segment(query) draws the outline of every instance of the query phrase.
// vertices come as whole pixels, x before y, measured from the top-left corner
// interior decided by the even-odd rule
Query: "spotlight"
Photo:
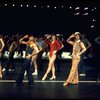
[[[7,4],[4,5],[7,6]]]
[[[93,19],[93,22],[97,21],[95,20],[97,19]]]
[[[64,8],[63,4],[61,7]]]
[[[23,7],[22,3],[20,6]]]
[[[48,8],[51,6],[47,5],[47,9]]]
[[[89,7],[85,7],[84,10],[87,10],[88,8]]]
[[[95,6],[94,9],[97,9]]]
[[[33,6],[36,7],[36,5]]]
[[[29,7],[29,5],[26,5],[26,7]]]
[[[80,8],[80,7],[76,7],[75,10],[81,9]]]
[[[88,15],[88,13],[84,13],[83,15]]]
[[[73,14],[75,15],[79,15],[81,13],[78,12],[76,13]]]
[[[94,28],[94,25],[91,25],[91,28]]]
[[[43,8],[43,6],[40,7]]]
[[[94,8],[90,11],[94,11],[95,9]]]
[[[15,4],[11,5],[14,6],[15,6]]]
[[[56,7],[55,5],[54,9],[58,8]]]
[[[72,9],[71,5],[69,8]]]

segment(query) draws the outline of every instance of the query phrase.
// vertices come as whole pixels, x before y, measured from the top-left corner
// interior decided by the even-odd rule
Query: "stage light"
[[[58,8],[56,7],[55,5],[54,9]]]
[[[23,7],[22,3],[20,6]]]
[[[95,6],[94,9],[97,9]]]
[[[71,5],[69,8],[72,9]]]
[[[4,5],[7,6],[7,4]]]
[[[40,7],[43,8],[43,6]]]
[[[91,11],[94,11],[94,9],[91,9]]]
[[[88,15],[88,13],[84,13],[83,15]]]
[[[76,7],[75,10],[81,9],[80,8],[80,7]]]
[[[49,8],[49,5],[47,5],[47,8]]]
[[[79,15],[81,13],[78,12],[76,13],[73,14],[75,15]]]
[[[15,4],[11,5],[14,6],[15,6]]]
[[[63,4],[61,7],[64,8]]]
[[[91,25],[91,28],[94,28],[94,25]]]
[[[96,19],[91,20],[94,22],[96,22]]]
[[[28,7],[29,7],[29,5],[25,5]]]
[[[36,7],[36,5],[33,6]]]
[[[87,10],[88,8],[89,7],[85,7],[84,10]]]

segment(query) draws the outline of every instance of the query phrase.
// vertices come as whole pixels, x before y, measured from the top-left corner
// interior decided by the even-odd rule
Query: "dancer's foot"
[[[33,72],[32,75],[38,75],[38,73],[37,72]]]
[[[28,75],[27,74],[27,72],[25,70],[24,76]]]
[[[68,82],[66,82],[62,85],[65,86],[69,85],[68,84]]]
[[[6,69],[4,68],[2,69],[3,73]]]
[[[44,81],[46,79],[47,75],[44,75],[43,79],[42,77],[42,81]]]
[[[49,79],[51,80],[55,80],[56,78],[56,76],[53,76]]]

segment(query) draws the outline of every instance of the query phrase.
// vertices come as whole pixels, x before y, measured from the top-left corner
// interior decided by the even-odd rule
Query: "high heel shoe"
[[[56,76],[54,76],[49,79],[51,80],[55,80],[56,78]]]
[[[62,85],[65,86],[69,85],[68,84],[68,82],[66,82]]]
[[[42,81],[44,81],[46,79],[47,75],[44,75],[43,79],[42,77]]]

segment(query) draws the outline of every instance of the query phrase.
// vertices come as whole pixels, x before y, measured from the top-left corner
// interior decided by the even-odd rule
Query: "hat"
[[[76,35],[81,33],[79,32],[75,32]]]

